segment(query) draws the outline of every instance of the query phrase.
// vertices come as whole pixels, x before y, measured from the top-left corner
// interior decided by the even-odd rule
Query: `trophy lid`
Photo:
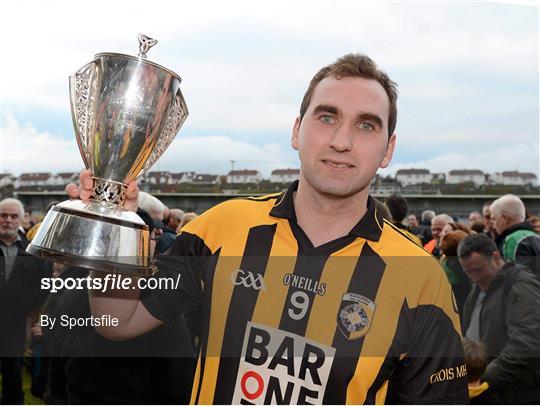
[[[126,54],[117,53],[111,52],[107,52],[99,53],[94,56],[96,59],[100,57],[107,56],[120,57],[136,61],[146,65],[150,65],[163,70],[167,72],[175,77],[181,82],[181,77],[177,74],[169,69],[162,66],[154,62],[147,60],[147,53],[149,49],[158,43],[158,41],[143,34],[138,34],[139,46],[139,52],[138,56],[134,56]]]

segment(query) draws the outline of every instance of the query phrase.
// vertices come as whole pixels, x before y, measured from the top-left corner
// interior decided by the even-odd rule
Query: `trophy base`
[[[91,201],[69,200],[54,206],[46,215],[36,235],[27,248],[28,253],[65,264],[99,271],[146,276],[150,274],[149,237],[148,227],[135,213],[124,210],[119,207]]]

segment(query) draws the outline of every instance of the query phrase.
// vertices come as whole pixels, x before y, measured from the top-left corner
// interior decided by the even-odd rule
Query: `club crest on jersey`
[[[337,317],[338,328],[349,341],[363,337],[369,330],[375,309],[376,305],[373,301],[361,295],[354,293],[347,293],[343,295]]]

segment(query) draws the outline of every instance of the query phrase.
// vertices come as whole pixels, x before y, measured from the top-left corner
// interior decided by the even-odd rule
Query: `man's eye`
[[[367,122],[361,122],[359,125],[361,129],[370,131],[374,129],[373,125]]]
[[[326,115],[324,115],[320,117],[320,119],[323,123],[330,124],[334,122],[334,120],[332,116]]]

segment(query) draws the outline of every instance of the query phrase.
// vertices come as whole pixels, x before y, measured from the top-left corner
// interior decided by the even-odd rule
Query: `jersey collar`
[[[362,238],[373,241],[378,241],[381,235],[383,226],[383,216],[377,211],[374,199],[368,195],[367,206],[367,211],[365,214],[349,233],[349,235]],[[298,188],[299,181],[297,180],[289,185],[288,189],[281,194],[276,201],[269,214],[273,217],[283,218],[292,221],[297,222],[294,206],[293,194]]]

